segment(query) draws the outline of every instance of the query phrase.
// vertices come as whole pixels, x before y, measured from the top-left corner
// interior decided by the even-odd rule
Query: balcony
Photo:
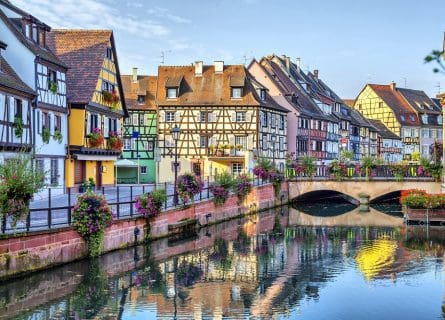
[[[209,160],[214,161],[244,161],[244,157],[246,151],[242,149],[230,148],[223,148],[219,149],[209,148],[208,150],[208,154]]]

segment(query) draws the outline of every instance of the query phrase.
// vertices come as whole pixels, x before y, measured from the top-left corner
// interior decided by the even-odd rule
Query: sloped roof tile
[[[121,78],[125,96],[127,108],[130,110],[156,110],[156,100],[157,76],[149,76],[141,75],[137,77],[137,81],[133,82],[131,75],[123,75]],[[138,95],[145,95],[145,100],[144,104],[139,104],[137,98],[138,100]]]

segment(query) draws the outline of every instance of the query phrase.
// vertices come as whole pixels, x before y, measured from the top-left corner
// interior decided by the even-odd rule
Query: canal
[[[404,226],[403,220],[394,204],[384,204],[389,214],[372,207],[370,212],[362,213],[353,205],[330,199],[300,203],[290,207],[284,207],[202,229],[196,234],[181,238],[162,239],[146,245],[110,253],[96,260],[81,261],[0,284],[0,319],[255,319],[443,319],[445,314],[444,261],[445,230],[436,227]]]

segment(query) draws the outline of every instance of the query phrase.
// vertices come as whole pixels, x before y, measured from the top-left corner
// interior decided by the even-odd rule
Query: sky
[[[366,83],[385,83],[396,82],[397,86],[423,90],[431,96],[437,94],[438,90],[445,91],[445,74],[433,74],[433,65],[423,63],[424,57],[434,49],[442,49],[445,29],[445,0],[420,1],[416,0],[272,0],[126,0],[9,0],[14,4],[27,11],[54,28],[76,28],[113,29],[115,37],[121,74],[131,74],[131,67],[139,67],[139,74],[156,74],[158,65],[189,65],[195,61],[211,64],[216,60],[222,60],[227,64],[242,64],[269,54],[287,55],[294,59],[300,57],[303,71],[319,69],[319,75],[341,98],[355,98]]]

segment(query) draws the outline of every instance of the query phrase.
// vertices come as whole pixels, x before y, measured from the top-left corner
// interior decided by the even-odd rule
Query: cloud
[[[77,28],[100,29],[110,29],[122,31],[145,38],[162,37],[168,35],[170,32],[169,28],[160,23],[147,19],[139,19],[130,16],[100,0],[58,0],[56,5],[53,0],[15,0],[14,4],[26,11],[30,13],[54,28]]]
[[[168,9],[159,7],[156,6],[147,10],[147,13],[156,17],[166,19],[179,24],[188,24],[192,22],[188,19],[184,18],[177,15],[171,14]]]

